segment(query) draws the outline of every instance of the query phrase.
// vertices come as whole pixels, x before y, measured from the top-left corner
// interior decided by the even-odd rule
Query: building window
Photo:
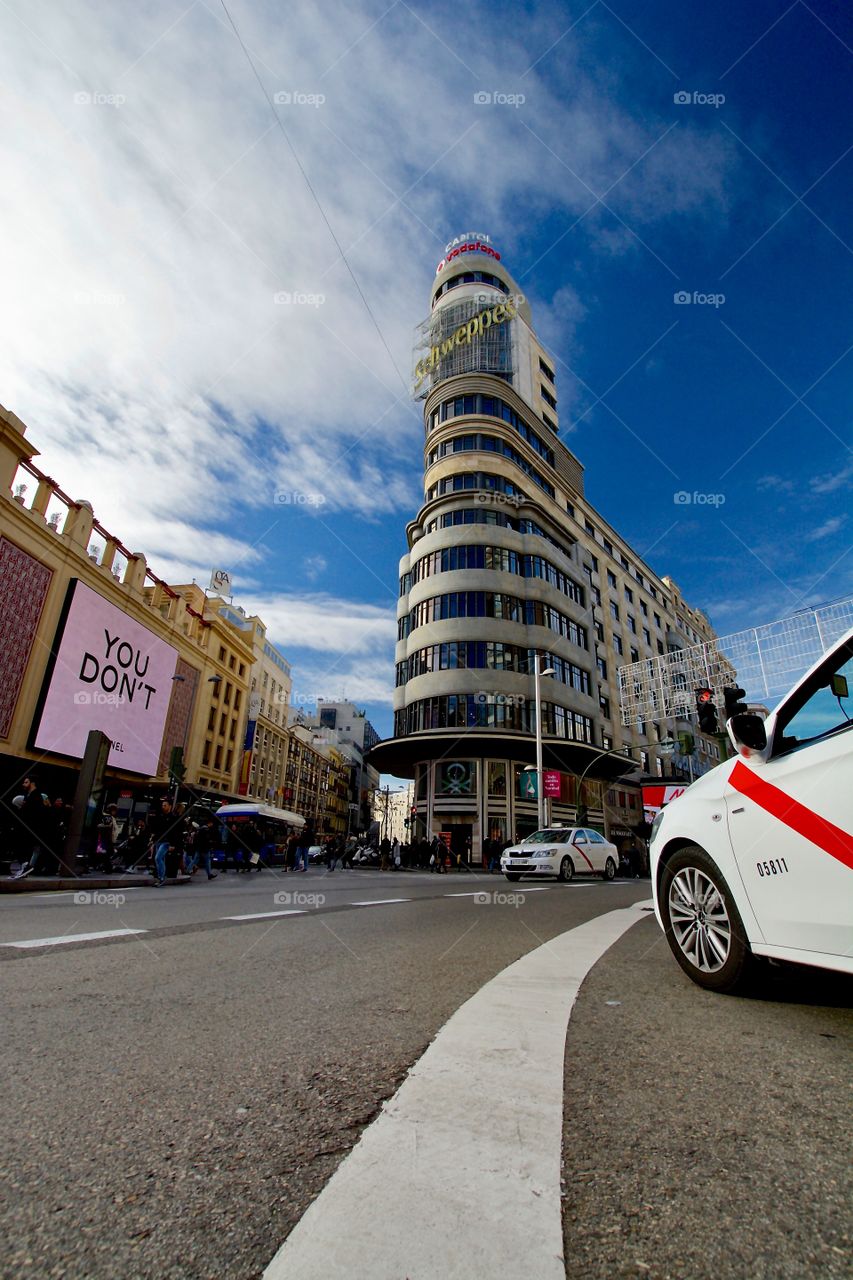
[[[631,661],[633,663],[639,662],[639,653],[636,648],[632,647],[630,651]]]
[[[614,634],[613,639],[613,647],[617,654],[622,655],[624,654],[623,644],[620,636]]]
[[[624,587],[624,594],[627,602],[633,604],[634,598],[633,591],[626,584]]]
[[[606,681],[608,677],[607,665],[605,659],[598,657],[596,661],[597,668],[601,679]]]
[[[555,377],[554,373],[541,357],[539,359],[539,366],[541,371],[553,385],[555,382]]]
[[[601,712],[605,719],[611,719],[610,710],[610,702],[608,698],[602,695],[599,700],[599,704]]]
[[[608,554],[612,557],[614,553],[613,545],[608,539],[604,538],[602,539],[604,548]]]
[[[610,612],[611,616],[614,620],[618,622],[620,617],[619,612],[619,608],[615,601],[610,601]]]
[[[645,601],[640,601],[640,607],[641,611],[644,617],[648,617],[648,609],[647,605]]]
[[[627,617],[628,627],[635,635],[637,630],[635,618],[629,614]]]
[[[654,622],[657,628],[661,629],[661,620],[660,616],[656,613],[654,613]]]
[[[649,630],[647,628],[643,628],[643,637],[644,641],[647,646],[651,647],[651,638]]]
[[[595,537],[595,528],[589,520],[585,520],[585,530],[590,536]]]
[[[211,742],[208,738],[205,742],[203,750],[202,762],[205,767],[209,765],[211,745]]]
[[[617,589],[617,581],[615,576],[609,569],[607,573],[607,578],[608,586],[612,589]]]
[[[550,406],[551,408],[556,410],[557,406],[557,402],[556,400],[545,387],[540,385],[540,394],[544,402]]]
[[[566,509],[568,514],[573,518],[575,517],[575,509],[572,503],[566,501]]]
[[[543,412],[542,419],[546,426],[556,433],[558,430],[557,425],[547,414]]]

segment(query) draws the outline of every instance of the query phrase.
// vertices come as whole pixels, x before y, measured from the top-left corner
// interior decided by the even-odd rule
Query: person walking
[[[208,880],[216,879],[216,873],[212,869],[212,855],[216,838],[216,822],[212,816],[207,818],[195,833],[193,852],[197,864],[204,865]]]
[[[391,842],[386,835],[380,843],[380,871],[387,871],[389,868],[389,860],[391,849]]]
[[[337,863],[341,853],[341,841],[339,837],[332,837],[328,843],[327,848],[327,862],[329,874],[336,869]]]
[[[176,849],[180,849],[183,837],[182,818],[173,811],[171,799],[167,796],[161,801],[160,810],[151,816],[149,828],[154,855],[158,888],[166,883],[167,858],[174,855]]]
[[[23,804],[17,809],[22,832],[22,850],[27,853],[26,861],[23,861],[16,878],[22,878],[35,872],[41,867],[47,822],[47,808],[45,798],[39,790],[33,777],[27,776],[22,782]]]
[[[357,841],[355,836],[351,835],[344,845],[341,856],[341,870],[349,869],[353,870],[353,857],[357,847]]]
[[[399,839],[395,838],[392,842],[390,851],[391,869],[395,871],[399,871],[401,866],[401,845]]]
[[[316,835],[314,825],[310,821],[305,824],[300,835],[296,858],[296,870],[306,872],[308,871],[310,849],[316,841]],[[302,866],[299,865],[301,859]]]

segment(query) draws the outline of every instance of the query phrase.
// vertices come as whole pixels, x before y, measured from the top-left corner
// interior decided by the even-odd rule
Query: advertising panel
[[[544,795],[549,798],[554,798],[558,800],[561,798],[561,772],[554,770],[547,770],[543,772],[543,785]]]
[[[178,651],[76,578],[70,582],[64,613],[54,644],[52,664],[48,668],[33,744],[36,749],[79,759],[83,758],[88,732],[97,728],[111,740],[108,765],[148,776],[155,776],[178,657]]]

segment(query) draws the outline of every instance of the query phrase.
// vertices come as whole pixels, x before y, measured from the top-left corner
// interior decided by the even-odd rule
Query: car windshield
[[[539,844],[565,842],[568,840],[571,828],[557,828],[555,829],[543,829],[525,837],[523,844]]]

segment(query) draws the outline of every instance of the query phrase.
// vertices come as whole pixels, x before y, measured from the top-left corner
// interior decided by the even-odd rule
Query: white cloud
[[[846,515],[839,515],[828,518],[820,525],[808,532],[804,535],[805,541],[810,542],[821,540],[839,531],[847,521]]]
[[[322,106],[281,105],[281,119],[314,184],[403,375],[402,384],[220,10],[201,2],[180,14],[163,0],[114,10],[86,0],[68,10],[35,0],[22,23],[10,18],[0,54],[0,75],[17,127],[0,138],[2,240],[0,254],[8,326],[0,358],[4,403],[27,423],[44,465],[65,489],[92,500],[99,518],[127,543],[185,569],[209,567],[214,537],[217,559],[256,566],[263,550],[234,537],[235,513],[272,503],[276,489],[322,493],[328,506],[366,517],[417,506],[422,425],[407,395],[412,327],[423,314],[434,261],[461,222],[493,228],[511,268],[522,260],[528,227],[507,217],[520,195],[530,199],[527,218],[583,213],[592,198],[566,164],[598,192],[616,181],[664,129],[634,120],[597,86],[569,36],[561,46],[568,96],[557,100],[536,71],[525,78],[525,121],[566,163],[557,162],[511,111],[474,107],[478,79],[500,88],[509,77],[489,64],[497,49],[481,40],[486,9],[452,15],[476,65],[470,75],[403,5],[382,18],[369,5],[320,7],[256,5],[237,15],[269,90],[324,94]],[[641,226],[686,211],[724,206],[727,153],[681,124],[611,194],[626,220]],[[533,16],[521,34],[502,36],[500,62],[525,69],[552,39],[550,24]],[[609,252],[643,252],[631,236],[602,229],[600,209],[583,223]],[[554,318],[571,326],[573,313],[557,295]],[[313,301],[275,302],[281,292],[312,295]]]

